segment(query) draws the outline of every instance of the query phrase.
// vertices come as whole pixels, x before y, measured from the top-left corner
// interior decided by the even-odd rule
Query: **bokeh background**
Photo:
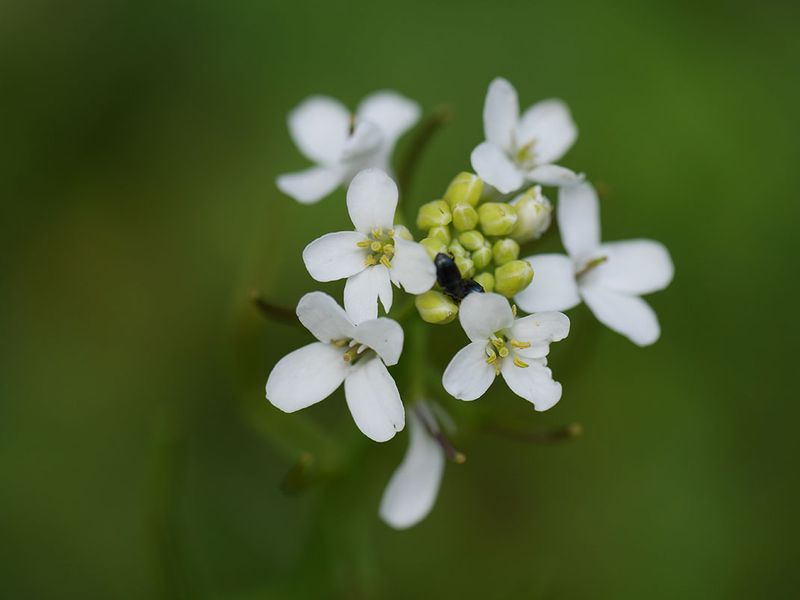
[[[786,598],[797,591],[798,396],[796,392],[798,255],[798,8],[790,2],[484,2],[473,1],[333,2],[9,1],[0,5],[0,196],[3,205],[0,304],[0,596],[7,598]],[[678,269],[671,288],[650,298],[662,321],[663,337],[646,350],[597,325],[583,307],[572,312],[573,334],[554,351],[551,364],[566,390],[555,409],[540,415],[500,387],[477,404],[446,406],[466,422],[486,414],[532,431],[579,421],[586,434],[568,443],[541,446],[476,431],[456,439],[469,458],[464,466],[448,465],[439,502],[428,520],[410,531],[394,532],[376,517],[382,489],[405,450],[406,434],[380,446],[357,435],[340,393],[297,418],[283,415],[263,400],[263,382],[277,358],[310,339],[300,329],[263,320],[248,301],[252,289],[288,306],[318,285],[306,275],[299,252],[310,239],[348,224],[341,190],[313,208],[298,205],[275,189],[275,175],[306,166],[286,133],[285,114],[309,93],[328,93],[351,105],[374,89],[393,88],[418,100],[428,112],[448,103],[455,115],[430,144],[406,201],[419,203],[437,197],[482,137],[480,114],[486,86],[498,74],[517,85],[523,106],[552,95],[568,101],[581,131],[579,141],[563,162],[602,184],[605,239],[652,237],[668,244]],[[303,450],[317,452],[321,475],[300,490],[284,478]],[[455,325],[431,348],[434,366],[441,369],[464,339]]]

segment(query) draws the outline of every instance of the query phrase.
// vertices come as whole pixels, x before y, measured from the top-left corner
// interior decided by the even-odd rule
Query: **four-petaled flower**
[[[497,375],[501,374],[512,392],[533,403],[537,411],[547,410],[557,403],[562,393],[561,384],[554,381],[546,360],[550,343],[564,339],[569,333],[570,322],[566,315],[558,312],[543,312],[516,319],[507,299],[494,293],[476,294],[468,296],[460,305],[459,318],[463,328],[471,342],[454,356],[444,372],[442,383],[447,392],[460,400],[475,400],[486,392]]]
[[[323,400],[331,394],[344,382],[346,402],[357,426],[366,436],[378,442],[388,441],[405,426],[405,413],[397,387],[386,367],[397,364],[403,348],[403,330],[396,321],[386,318],[375,319],[355,325],[333,298],[321,292],[312,292],[302,297],[296,310],[299,320],[319,340],[286,355],[274,366],[266,384],[266,396],[271,403],[285,412],[294,412]]]
[[[580,180],[579,176],[566,168],[553,164],[565,154],[577,138],[577,128],[566,105],[562,101],[555,99],[541,101],[528,108],[520,118],[517,91],[506,79],[496,78],[490,83],[483,110],[484,130],[486,140],[475,148],[471,155],[471,163],[479,177],[505,194],[519,189],[526,180],[546,185],[568,185]]]
[[[557,254],[541,254],[527,258],[534,268],[535,276],[533,284],[515,296],[515,302],[523,311],[567,310],[584,301],[598,319],[609,328],[627,337],[637,345],[644,346],[654,343],[660,337],[660,327],[655,311],[639,296],[663,289],[671,282],[674,272],[673,262],[666,248],[660,242],[644,239],[601,243],[599,204],[595,190],[588,182],[560,189],[557,218],[563,244],[569,256]]]
[[[289,114],[288,122],[290,133],[298,148],[315,166],[303,171],[279,176],[276,182],[280,190],[302,203],[314,203],[327,195],[340,185],[346,183],[363,168],[377,167],[390,172],[389,163],[394,146],[399,137],[419,120],[420,107],[411,100],[391,91],[381,91],[364,98],[354,116],[337,100],[324,96],[311,96]]]
[[[387,312],[391,309],[393,295],[392,282],[412,294],[423,294],[433,286],[436,276],[434,264],[423,246],[401,236],[408,231],[394,226],[394,216],[398,198],[397,186],[389,176],[377,169],[369,169],[359,173],[352,181],[347,193],[347,208],[356,231],[329,233],[311,242],[303,251],[303,259],[310,275],[317,281],[326,282],[347,278],[344,293],[344,307],[355,323],[378,317],[378,298]]]

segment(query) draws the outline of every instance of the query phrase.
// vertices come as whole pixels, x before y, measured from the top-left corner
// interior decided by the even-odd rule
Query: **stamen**
[[[372,236],[377,239],[378,238],[382,238],[383,234],[382,228],[377,228],[372,230]]]
[[[529,364],[524,362],[517,357],[515,356],[513,361],[514,365],[520,368],[525,368],[529,366]]]
[[[382,246],[381,242],[377,241],[373,241],[370,245],[371,250],[374,252],[379,252],[382,250]]]
[[[356,243],[356,246],[362,248],[367,248],[371,246],[371,241],[367,239],[360,241]]]
[[[515,339],[511,339],[510,343],[514,348],[521,349],[531,348],[531,343],[527,342],[523,342]]]
[[[343,359],[347,364],[352,362],[356,359],[358,352],[356,347],[351,348],[343,354]]]
[[[487,359],[487,362],[494,362],[495,359],[496,361],[497,356],[493,348],[487,346],[486,351],[487,356],[490,360]]]
[[[581,269],[576,273],[576,279],[584,275],[598,266],[604,263],[608,260],[608,256],[602,256],[591,260]]]
[[[389,238],[394,238],[395,234],[396,233],[394,229],[390,229],[387,234]]]
[[[383,248],[383,252],[388,256],[392,256],[394,254],[395,250],[394,246],[390,244],[386,244]]]
[[[500,348],[504,346],[504,344],[503,340],[497,337],[495,337],[491,339],[491,341],[492,345],[499,350]]]
[[[391,263],[389,259],[386,255],[383,255],[380,260],[380,263],[384,265],[387,269],[391,269],[392,267]]]
[[[336,347],[341,348],[348,344],[348,340],[346,339],[340,339],[336,340],[332,340],[332,344]]]
[[[513,316],[516,317],[517,315],[518,310],[516,304],[512,304],[511,307]]]
[[[364,261],[366,266],[372,266],[377,264],[377,261],[373,255],[370,255],[366,256],[365,261]]]
[[[509,351],[507,347],[506,346],[502,346],[498,351],[501,358],[505,358],[509,355]]]

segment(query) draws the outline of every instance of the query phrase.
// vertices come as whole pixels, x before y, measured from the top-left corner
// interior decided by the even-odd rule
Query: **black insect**
[[[460,303],[468,294],[475,292],[481,293],[485,291],[480,284],[471,279],[464,279],[452,257],[444,253],[438,253],[434,260],[436,268],[437,278],[437,282],[443,289],[445,294],[452,298],[456,303]]]

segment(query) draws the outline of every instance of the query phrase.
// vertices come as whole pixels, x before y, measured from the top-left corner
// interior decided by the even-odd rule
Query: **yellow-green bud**
[[[489,272],[484,272],[475,276],[474,280],[481,285],[486,293],[490,293],[494,291],[495,284],[495,280],[493,274]]]
[[[466,249],[456,240],[453,240],[448,247],[449,252],[455,257],[466,257],[467,253]]]
[[[479,206],[478,211],[480,224],[484,234],[490,236],[504,236],[509,234],[513,229],[517,221],[517,215],[514,207],[506,203],[488,202]]]
[[[443,243],[448,244],[452,241],[452,235],[450,229],[447,225],[430,228],[428,231],[428,237],[438,239],[442,241]]]
[[[474,262],[470,258],[462,257],[456,257],[454,261],[459,270],[461,274],[462,278],[470,278],[475,274],[475,269]]]
[[[513,260],[495,269],[494,275],[495,279],[495,291],[508,298],[512,297],[527,287],[531,282],[534,274],[531,266],[527,261],[519,260]]]
[[[453,300],[442,293],[434,290],[429,291],[415,297],[415,305],[422,319],[428,323],[439,324],[445,324],[454,320],[458,313],[458,307]]]
[[[518,220],[511,234],[514,239],[521,243],[537,239],[547,230],[551,223],[552,205],[548,199],[542,195],[540,186],[535,186],[513,200],[511,204],[517,212]]]
[[[402,225],[398,225],[395,229],[395,233],[394,237],[410,241],[413,241],[413,237],[410,231],[406,227]]]
[[[452,215],[448,203],[442,200],[436,200],[422,205],[419,210],[417,218],[417,225],[420,229],[425,230],[438,226],[446,225],[450,223],[452,219]]]
[[[503,239],[496,241],[492,247],[492,253],[495,264],[499,266],[517,259],[520,251],[520,247],[518,243],[512,239],[508,238],[503,238]]]
[[[458,236],[458,240],[465,249],[472,251],[481,248],[484,244],[484,237],[479,231],[474,230],[470,231],[465,231]]]
[[[473,206],[477,205],[483,190],[483,182],[477,175],[467,172],[461,172],[450,183],[443,197],[452,207],[459,203],[466,203]]]
[[[425,248],[431,259],[434,259],[439,252],[443,253],[447,252],[447,245],[437,238],[425,238],[420,241],[421,245]]]
[[[492,260],[492,250],[488,245],[484,245],[471,253],[471,257],[477,269],[482,269],[488,266]]]
[[[452,209],[452,221],[455,228],[460,231],[472,230],[477,226],[479,219],[477,211],[469,204],[463,202],[455,205]]]

